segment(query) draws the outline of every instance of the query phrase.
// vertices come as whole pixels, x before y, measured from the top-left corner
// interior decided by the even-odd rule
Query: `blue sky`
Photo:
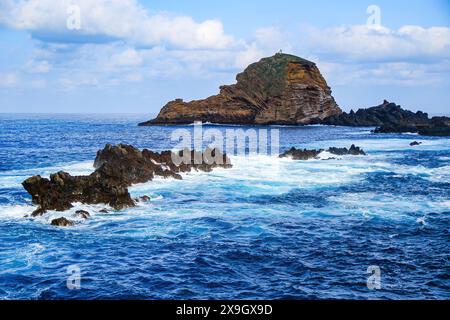
[[[259,1],[141,0],[30,0],[24,1],[0,0],[0,112],[141,113],[155,114],[167,102],[179,97],[187,100],[203,98],[217,93],[220,85],[233,83],[236,74],[244,69],[246,65],[280,50],[298,55],[316,62],[327,80],[339,105],[345,110],[376,105],[387,99],[413,110],[421,109],[433,114],[450,114],[450,1],[437,0],[383,1],[303,1],[295,0]],[[67,9],[74,6],[79,9],[80,29],[68,29],[67,20],[74,16]],[[376,5],[380,10],[381,25],[367,25],[367,20],[373,15],[366,10],[371,5]]]

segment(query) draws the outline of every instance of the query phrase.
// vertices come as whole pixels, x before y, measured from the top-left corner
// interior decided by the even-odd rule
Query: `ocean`
[[[0,299],[450,299],[450,139],[409,134],[371,134],[371,128],[351,128],[320,126],[292,127],[271,127],[280,130],[280,152],[292,147],[307,148],[349,147],[354,144],[364,149],[368,156],[344,156],[326,160],[295,161],[271,155],[230,156],[234,168],[185,174],[183,181],[158,179],[129,188],[133,197],[149,195],[152,201],[124,211],[99,213],[106,206],[78,204],[66,213],[50,212],[39,218],[26,217],[35,209],[29,196],[21,186],[23,180],[37,174],[44,176],[63,170],[75,175],[92,173],[96,152],[108,143],[124,143],[157,151],[173,148],[171,133],[180,127],[138,127],[137,123],[148,119],[146,115],[48,115],[0,114]],[[71,215],[80,208],[91,212],[91,219],[78,222],[73,228],[59,228],[49,225],[52,219]],[[69,269],[75,266],[79,272],[79,287],[68,288]],[[373,274],[367,270],[377,270],[378,288],[367,286]],[[234,127],[210,125],[221,131]],[[422,142],[420,146],[409,146],[415,140]]]

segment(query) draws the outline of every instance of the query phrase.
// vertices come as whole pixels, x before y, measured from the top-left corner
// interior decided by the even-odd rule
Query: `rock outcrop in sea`
[[[184,154],[180,151],[180,155],[189,155],[191,163],[174,164],[171,150],[158,153],[146,149],[142,151],[130,145],[121,144],[116,146],[106,145],[104,149],[99,151],[95,160],[94,166],[96,170],[88,176],[73,176],[65,172],[59,172],[51,175],[49,179],[38,176],[34,176],[24,181],[22,185],[32,197],[32,202],[40,207],[31,215],[36,216],[44,214],[47,210],[64,211],[73,207],[73,203],[96,204],[106,204],[117,210],[135,206],[135,202],[131,197],[127,188],[133,184],[149,182],[156,176],[167,178],[183,179],[180,173],[196,170],[208,172],[217,167],[230,168],[231,162],[227,156],[216,149],[206,149],[203,153],[194,151],[186,150]],[[58,220],[58,224],[66,222]],[[83,214],[84,219],[89,215]]]
[[[422,135],[450,136],[450,118],[446,117],[434,117],[430,119],[427,113],[421,111],[415,112],[403,109],[401,106],[394,103],[391,103],[385,100],[381,105],[365,109],[360,109],[355,112],[353,110],[348,113],[344,113],[326,118],[321,123],[326,125],[349,126],[364,126],[377,127],[375,133],[400,133],[407,132],[418,133]]]
[[[331,94],[331,90],[318,68],[313,62],[291,55],[279,53],[271,57],[265,58],[247,67],[245,71],[236,76],[237,84],[222,86],[219,94],[206,99],[188,102],[178,99],[170,102],[163,107],[156,119],[139,124],[142,126],[149,125],[158,125],[189,124],[198,121],[225,124],[281,124],[285,125],[314,124],[320,123],[323,119],[343,113]]]
[[[294,147],[280,155],[280,158],[291,158],[294,160],[304,160],[317,159],[319,155],[323,152],[327,152],[331,154],[339,156],[348,155],[357,155],[355,156],[363,155],[367,154],[359,147],[352,145],[350,149],[344,148],[340,148],[332,147],[327,150],[322,149],[316,150],[315,149],[311,150],[305,149],[301,150]]]

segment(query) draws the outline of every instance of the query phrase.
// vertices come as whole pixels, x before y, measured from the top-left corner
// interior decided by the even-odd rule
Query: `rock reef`
[[[332,147],[327,150],[319,149],[320,150],[297,149],[294,147],[280,155],[280,158],[291,158],[294,160],[304,160],[317,159],[320,153],[325,151],[337,156],[348,155],[366,155],[366,153],[360,148],[353,145],[349,149],[345,148],[340,148]]]
[[[245,71],[236,76],[237,84],[222,86],[219,94],[206,99],[188,102],[178,99],[170,102],[163,107],[156,119],[139,124],[142,126],[153,125],[166,125],[189,124],[195,122],[207,122],[225,124],[281,124],[285,125],[314,124],[320,123],[324,119],[342,112],[331,94],[331,90],[318,68],[313,62],[291,55],[279,53],[271,57],[265,58],[247,67]]]
[[[403,109],[401,106],[394,103],[391,103],[385,100],[381,105],[365,109],[360,109],[355,112],[353,110],[348,113],[344,113],[326,118],[321,123],[326,125],[347,126],[362,126],[377,127],[374,132],[377,133],[402,133],[406,132],[419,133],[420,135],[435,136],[450,136],[450,118],[446,117],[434,117],[430,119],[427,113],[421,111],[415,112]]]
[[[130,145],[120,144],[116,146],[108,145],[102,150],[98,151],[94,164],[95,171],[87,176],[73,176],[65,172],[59,172],[51,175],[49,179],[38,176],[34,176],[26,180],[22,184],[25,189],[32,197],[32,202],[40,207],[31,214],[35,216],[44,214],[47,210],[64,211],[73,207],[73,203],[96,204],[106,204],[117,210],[135,206],[135,202],[131,197],[128,191],[128,187],[134,184],[147,182],[153,180],[155,176],[169,178],[182,179],[181,173],[196,170],[208,172],[217,167],[230,168],[231,164],[230,159],[218,149],[206,149],[203,153],[190,150],[179,151],[178,157],[186,157],[190,162],[185,161],[179,164],[173,162],[173,155],[171,151],[166,151],[158,153],[145,149],[142,151]]]

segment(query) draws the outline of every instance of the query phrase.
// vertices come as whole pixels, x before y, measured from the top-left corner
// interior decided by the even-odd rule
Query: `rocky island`
[[[170,102],[164,106],[156,119],[139,124],[142,126],[157,125],[189,124],[197,121],[224,124],[267,124],[300,125],[319,123],[325,118],[342,113],[331,94],[331,90],[318,68],[313,62],[291,55],[279,53],[273,56],[252,64],[236,77],[237,84],[222,86],[219,94],[206,99],[188,102],[178,99]]]
[[[394,103],[384,101],[381,105],[370,108],[365,108],[347,113],[341,110],[332,95],[332,91],[315,63],[293,55],[278,53],[271,57],[265,58],[249,66],[236,77],[236,84],[222,86],[218,94],[205,99],[186,102],[181,99],[177,99],[166,104],[155,119],[138,124],[142,126],[163,125],[177,125],[190,124],[196,122],[226,124],[257,125],[302,125],[317,124],[341,126],[362,126],[377,127],[375,133],[389,133],[412,132],[423,135],[450,136],[450,117],[435,117],[430,119],[426,113],[419,111],[415,113],[404,109]]]

